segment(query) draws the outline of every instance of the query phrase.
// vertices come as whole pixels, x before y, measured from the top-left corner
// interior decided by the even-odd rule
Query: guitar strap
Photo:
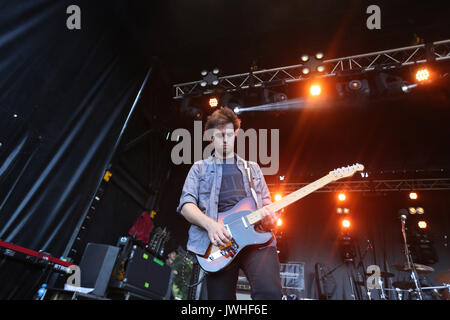
[[[247,177],[249,182],[252,195],[253,198],[255,202],[255,206],[257,206],[257,197],[253,180],[251,169],[247,161],[244,160],[244,166],[247,173]]]

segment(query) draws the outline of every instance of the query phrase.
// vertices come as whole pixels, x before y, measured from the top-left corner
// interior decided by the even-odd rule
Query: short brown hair
[[[226,107],[220,107],[220,108],[212,113],[208,118],[205,125],[205,130],[207,130],[218,127],[224,125],[228,123],[232,123],[235,131],[239,129],[240,129],[241,121],[237,116],[230,108]]]

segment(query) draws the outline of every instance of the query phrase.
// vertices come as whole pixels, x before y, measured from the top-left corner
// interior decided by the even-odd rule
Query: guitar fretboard
[[[270,204],[264,207],[268,207],[274,211],[280,210],[298,200],[319,189],[333,181],[329,174],[325,176],[294,192],[293,192],[277,201]],[[250,224],[254,224],[258,222],[263,219],[262,208],[251,213],[246,216]]]

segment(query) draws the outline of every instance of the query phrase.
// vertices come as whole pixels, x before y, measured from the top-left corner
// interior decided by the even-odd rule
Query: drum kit
[[[415,281],[395,281],[391,283],[392,288],[385,287],[383,279],[394,278],[395,274],[388,272],[380,272],[378,291],[379,289],[379,295],[382,300],[388,300],[388,292],[391,291],[395,293],[396,300],[423,300],[426,295],[432,298],[430,299],[446,300],[450,300],[450,270],[446,270],[438,273],[434,276],[434,280],[441,285],[435,286],[421,286],[421,284],[417,285]],[[424,275],[429,274],[435,271],[433,268],[425,265],[415,263],[414,265],[408,266],[408,264],[395,264],[391,265],[392,268],[398,271],[412,274],[414,272],[419,275]],[[372,300],[372,291],[367,289],[367,294],[370,300]],[[362,286],[367,287],[366,283],[356,281],[356,284]],[[412,279],[415,276],[411,276]]]
[[[434,277],[434,279],[440,286],[422,286],[423,283],[419,280],[419,275],[424,275],[432,273],[435,271],[432,267],[422,264],[414,263],[408,248],[406,233],[406,228],[405,224],[406,216],[402,215],[401,217],[402,225],[402,231],[404,243],[404,252],[406,256],[406,263],[402,264],[395,264],[391,265],[392,268],[398,271],[410,274],[411,281],[396,281],[392,282],[392,288],[386,288],[384,285],[383,279],[392,278],[396,276],[393,273],[381,271],[378,278],[379,285],[376,287],[379,292],[380,299],[387,300],[387,292],[391,291],[395,292],[398,300],[423,300],[427,297],[431,297],[431,299],[450,300],[450,269],[437,273]],[[362,282],[356,282],[356,285],[365,286],[367,290],[367,294],[370,300],[372,299],[372,293],[367,284]],[[373,277],[373,274],[367,274],[365,275]]]

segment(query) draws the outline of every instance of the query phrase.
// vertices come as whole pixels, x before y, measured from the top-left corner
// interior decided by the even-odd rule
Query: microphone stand
[[[408,248],[406,234],[406,228],[405,224],[406,216],[401,215],[402,228],[402,232],[404,241],[405,249],[405,253],[407,261],[408,267],[412,270],[411,273],[411,277],[413,280],[417,289],[419,295],[419,299],[423,301],[423,295],[422,290],[420,286],[420,284],[418,280],[418,276],[417,271],[413,262],[413,260]]]

